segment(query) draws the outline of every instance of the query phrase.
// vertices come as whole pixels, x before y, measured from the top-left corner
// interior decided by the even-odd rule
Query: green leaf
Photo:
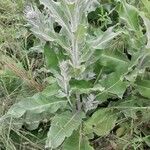
[[[46,15],[42,13],[41,12],[36,6],[32,7],[28,6],[30,7],[27,7],[26,13],[26,17],[31,27],[31,29],[30,29],[35,35],[41,39],[45,40],[46,41],[55,41],[56,37],[55,32],[53,27],[53,23],[56,22],[50,17],[49,17]],[[31,15],[32,13],[33,15],[33,16]],[[33,18],[34,16],[34,20]],[[28,17],[29,16],[31,17]]]
[[[92,48],[97,49],[104,49],[108,47],[110,45],[108,45],[110,41],[114,39],[114,38],[120,34],[122,33],[120,31],[116,32],[113,31],[114,27],[112,27],[108,28],[105,32],[102,33],[92,40],[89,41],[89,45],[90,44]]]
[[[135,83],[137,89],[141,95],[145,97],[150,98],[150,81],[148,80],[143,79],[143,80],[138,77]]]
[[[51,31],[46,32],[48,31],[44,31],[47,29],[41,30],[37,29],[39,28],[34,27],[34,28],[29,29],[37,36],[35,37],[39,37],[40,39],[44,39],[46,41],[54,41],[55,39],[54,33],[49,32]]]
[[[124,114],[126,118],[131,118],[136,119],[138,118],[137,113],[139,111],[141,111],[142,115],[143,114],[141,119],[148,117],[147,118],[149,117],[147,116],[149,114],[148,112],[150,108],[149,105],[149,100],[146,98],[140,98],[132,95],[127,97],[121,101],[113,102],[111,104],[111,108],[116,109],[117,109]],[[148,114],[146,116],[145,114],[146,112]]]
[[[49,97],[45,97],[45,96],[39,93],[36,94],[32,97],[27,98],[21,101],[16,104],[13,105],[9,110],[7,114],[7,115],[15,118],[19,118],[23,116],[26,112],[26,114],[30,114],[31,117],[32,115],[33,114],[40,114],[44,112],[49,112],[51,114],[52,112],[52,114],[56,112],[59,108],[65,107],[67,103],[67,101],[63,99],[60,99],[54,96]]]
[[[120,52],[113,52],[108,50],[107,52],[106,50],[102,52],[100,56],[100,60],[99,60],[102,66],[104,66],[108,68],[110,68],[115,71],[118,70],[120,71],[118,72],[126,72],[128,70],[129,64],[130,63],[126,56]]]
[[[55,52],[50,46],[49,42],[47,42],[44,47],[44,53],[46,60],[47,66],[51,69],[59,70],[58,69],[58,60],[57,56]]]
[[[146,17],[143,15],[141,15],[142,18],[144,22],[146,29],[147,43],[146,48],[149,49],[150,47],[150,20]]]
[[[31,131],[37,129],[39,126],[40,122],[44,120],[47,121],[48,121],[51,116],[51,115],[46,112],[38,114],[36,113],[27,113],[23,116],[23,120],[22,118],[20,118],[17,120],[14,119],[14,122],[12,123],[16,128],[21,129],[21,128],[23,124],[26,128],[27,129]],[[16,124],[17,126],[19,122],[20,127],[16,126]]]
[[[85,35],[87,31],[87,27],[84,25],[80,24],[77,30],[76,35],[77,40],[81,43],[83,40],[84,42]]]
[[[77,130],[82,121],[82,119],[84,116],[82,112],[78,112],[74,113],[74,114],[68,111],[65,112],[57,115],[53,118],[51,125],[50,130],[49,130],[47,139],[46,144],[46,148],[56,148],[61,145],[64,140],[66,137],[70,137],[75,129],[76,130]]]
[[[95,150],[90,146],[87,136],[83,133],[81,132],[84,132],[80,129],[78,130],[73,132],[73,134],[67,139],[66,140],[63,145],[63,150]]]
[[[51,97],[51,96],[59,94],[58,93],[59,88],[60,89],[57,83],[58,82],[54,82],[54,83],[47,86],[42,92],[43,95],[47,97]]]
[[[105,90],[98,94],[99,95],[103,94],[101,93],[107,93],[105,94],[109,93],[117,95],[119,98],[122,98],[125,91],[127,87],[127,83],[126,83],[121,80],[121,76],[119,72],[113,72],[115,73],[108,74],[106,78],[102,80],[100,80],[100,84],[104,87],[105,87]]]
[[[123,1],[120,1],[120,4],[117,9],[118,9],[119,14],[120,18],[126,22],[127,22],[127,24],[130,28],[131,29],[135,31],[140,31],[140,30],[139,26],[140,28],[138,17],[139,13],[138,15],[138,10],[133,6],[128,4],[125,0],[121,0]]]
[[[82,89],[83,87],[83,89],[87,88],[91,88],[92,86],[93,85],[89,82],[85,80],[71,80],[70,83],[71,87],[74,88]]]
[[[148,0],[143,0],[141,1],[144,5],[144,9],[146,9],[146,10],[150,16],[150,1]]]
[[[91,93],[89,92],[102,91],[104,90],[104,86],[103,88],[100,84],[97,84],[93,86],[89,81],[83,80],[71,80],[70,85],[71,85],[71,89],[73,92],[77,92],[81,94],[85,93],[86,94]]]
[[[61,2],[58,1],[56,2],[52,0],[40,0],[40,3],[50,10],[51,14],[52,12],[52,17],[56,20],[54,21],[59,23],[57,24],[60,24],[65,30],[68,35],[69,35],[69,28],[68,15],[66,10],[66,15],[65,13],[64,9],[65,10]]]
[[[85,122],[85,132],[89,133],[88,134],[92,132],[93,132],[100,136],[105,136],[109,134],[111,130],[115,127],[115,124],[117,120],[117,114],[112,111],[108,109],[101,109],[97,111]]]

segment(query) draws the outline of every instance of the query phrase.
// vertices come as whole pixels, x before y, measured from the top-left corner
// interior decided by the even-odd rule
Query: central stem
[[[79,64],[80,66],[79,60],[78,47],[78,42],[73,32],[72,37],[72,55],[71,53],[72,57],[72,62],[74,66],[74,68],[78,68]]]

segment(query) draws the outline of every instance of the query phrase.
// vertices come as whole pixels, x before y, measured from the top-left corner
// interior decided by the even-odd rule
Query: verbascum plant
[[[40,10],[35,6],[27,6],[25,13],[30,29],[36,37],[42,41],[43,45],[43,51],[47,66],[51,73],[50,84],[41,92],[36,94],[32,97],[29,97],[12,106],[5,116],[5,119],[10,117],[19,119],[24,118],[22,124],[26,125],[29,130],[33,130],[37,128],[40,122],[46,118],[51,122],[50,128],[48,132],[45,147],[49,149],[78,150],[94,150],[90,142],[96,135],[99,137],[107,136],[119,122],[120,118],[134,118],[137,112],[142,110],[143,115],[147,111],[148,103],[150,99],[150,88],[149,79],[146,75],[149,67],[149,56],[150,42],[149,38],[150,32],[149,28],[150,20],[145,16],[144,12],[140,12],[137,8],[127,3],[125,0],[121,1],[117,0],[114,2],[115,7],[108,3],[106,9],[108,12],[112,8],[111,13],[118,13],[117,23],[113,24],[113,17],[110,25],[105,24],[106,29],[104,30],[100,27],[93,27],[88,21],[88,14],[95,11],[99,6],[106,7],[96,0],[39,0],[44,9]],[[113,46],[116,40],[128,39],[122,42],[121,46],[115,46],[115,51]],[[59,30],[55,29],[59,26]]]

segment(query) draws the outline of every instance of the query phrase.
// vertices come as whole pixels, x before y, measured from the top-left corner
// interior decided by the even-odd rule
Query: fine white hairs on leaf
[[[96,97],[92,94],[90,94],[87,98],[83,98],[83,104],[85,112],[87,112],[96,108],[97,108],[97,107],[99,103],[99,102],[95,100]]]
[[[59,63],[59,68],[60,66],[61,73],[56,75],[57,81],[62,90],[62,92],[64,92],[67,96],[69,93],[69,82],[71,78],[69,74],[69,72],[68,61],[61,61],[63,62]]]
[[[31,20],[36,19],[38,15],[37,14],[34,8],[30,5],[26,6],[24,13],[25,13],[25,17],[29,20]]]

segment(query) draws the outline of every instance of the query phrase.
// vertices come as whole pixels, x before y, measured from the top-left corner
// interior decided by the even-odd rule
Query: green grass
[[[30,79],[29,75],[32,70],[26,70],[30,65],[30,61],[28,55],[28,50],[31,46],[28,43],[28,37],[29,39],[31,34],[25,27],[24,15],[25,1],[23,0],[0,0],[0,117],[4,115],[11,106],[17,101],[27,96],[32,95],[35,91],[34,87],[30,87],[29,85],[32,80]],[[7,126],[3,125],[4,122],[0,122],[0,150],[23,150],[30,149],[35,150],[42,149],[39,144],[36,143],[36,137],[33,137],[32,133],[23,130],[21,131],[15,129],[12,124],[12,119],[7,124]],[[11,68],[10,64],[12,64],[12,61],[14,66]],[[3,63],[2,58],[5,58]],[[33,142],[30,138],[35,140]]]

